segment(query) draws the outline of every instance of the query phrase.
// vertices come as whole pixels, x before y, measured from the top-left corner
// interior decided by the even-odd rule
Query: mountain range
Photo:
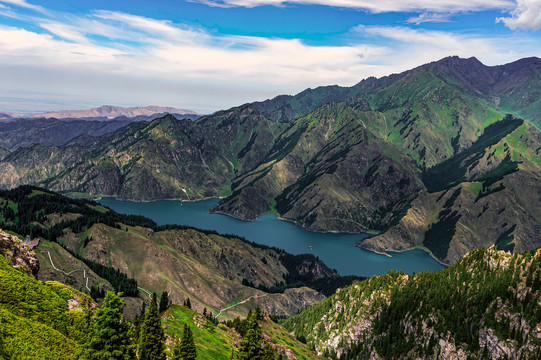
[[[224,198],[214,210],[245,220],[252,220],[262,213],[271,212],[313,231],[372,232],[376,234],[357,245],[376,252],[401,251],[418,247],[426,250],[443,263],[452,264],[476,247],[494,245],[498,248],[522,252],[540,246],[541,220],[541,141],[540,124],[541,58],[528,58],[500,66],[489,67],[472,58],[449,57],[402,73],[380,78],[368,78],[351,87],[329,86],[306,90],[294,96],[280,96],[270,100],[247,104],[201,117],[197,121],[183,120],[167,115],[147,123],[136,123],[96,137],[79,136],[61,145],[41,144],[18,148],[14,151],[0,150],[0,186],[10,188],[23,184],[34,184],[67,194],[107,195],[132,200]]]
[[[38,118],[73,119],[100,120],[114,119],[119,117],[123,117],[139,119],[150,117],[156,118],[157,114],[162,115],[167,113],[179,116],[195,117],[199,115],[191,110],[180,109],[169,107],[156,106],[136,107],[124,107],[109,105],[104,105],[99,107],[85,110],[66,110],[19,115],[11,113],[0,113],[0,120],[11,120],[20,118],[33,119]]]
[[[106,105],[101,107],[87,110],[69,110],[54,112],[20,115],[0,113],[0,159],[8,151],[13,151],[20,147],[28,147],[34,144],[61,146],[73,139],[81,136],[79,142],[113,132],[135,122],[147,122],[169,114],[179,119],[188,119],[195,120],[201,116],[195,112],[167,107],[150,106],[144,107],[122,107]]]

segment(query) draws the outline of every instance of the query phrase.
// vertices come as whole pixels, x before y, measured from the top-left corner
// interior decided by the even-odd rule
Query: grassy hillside
[[[85,328],[85,313],[91,305],[90,297],[71,288],[55,282],[41,282],[29,276],[20,268],[13,268],[2,252],[0,259],[0,338],[2,351],[0,355],[7,359],[43,359],[74,358],[76,353],[84,339],[81,335]],[[3,237],[8,237],[7,241],[12,241],[6,233],[0,232]]]
[[[541,290],[540,249],[522,254],[511,254],[491,248],[474,250],[456,264],[437,273],[421,273],[411,276],[394,272],[357,283],[339,291],[324,301],[283,322],[284,327],[299,337],[306,337],[309,345],[315,347],[319,354],[327,354],[334,358],[351,359],[373,357],[388,359],[401,358],[412,358],[448,359],[457,356],[461,358],[537,358],[540,354]]]
[[[39,281],[27,275],[22,267],[16,268],[9,264],[14,247],[25,250],[25,246],[19,239],[0,230],[0,300],[0,359],[7,359],[87,359],[86,349],[90,346],[87,341],[92,333],[96,304],[87,296],[70,287],[51,281]],[[215,324],[213,316],[207,316],[183,306],[172,305],[162,315],[162,324],[166,330],[168,348],[171,349],[176,340],[181,337],[183,328],[186,323],[192,329],[199,359],[228,359],[233,349],[238,348],[241,335],[233,328],[229,328],[225,323]],[[261,321],[265,341],[271,345],[276,353],[293,354],[299,359],[315,359],[316,355],[313,351],[290,335],[279,325],[266,318]],[[34,251],[23,251],[26,257],[35,258]]]
[[[481,246],[488,247],[495,244],[501,249],[523,252],[537,247],[541,230],[541,185],[540,148],[541,134],[534,126],[509,117],[505,121],[496,123],[488,127],[486,132],[468,149],[424,172],[423,179],[427,189],[420,192],[410,205],[396,225],[377,236],[360,242],[358,246],[377,251],[402,250],[414,247],[424,247],[439,259],[449,263],[455,262],[471,249]]]

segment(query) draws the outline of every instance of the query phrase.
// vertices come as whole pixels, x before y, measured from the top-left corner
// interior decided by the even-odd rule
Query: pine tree
[[[146,304],[143,300],[142,304],[141,311],[139,315],[136,314],[133,321],[133,328],[134,326],[133,333],[133,337],[135,342],[138,343],[139,341],[140,332],[142,324],[145,318],[146,308]]]
[[[141,328],[138,350],[140,360],[166,360],[165,347],[165,337],[164,330],[161,323],[161,318],[157,306],[156,295],[154,292],[150,306]]]
[[[180,339],[177,338],[172,349],[171,358],[168,360],[182,360],[181,353],[180,344]]]
[[[114,292],[108,292],[105,298],[102,308],[97,311],[94,325],[93,334],[89,346],[89,359],[119,359],[126,360],[135,358],[135,346],[132,342],[128,334],[130,327],[129,323],[124,320],[122,313],[124,303],[119,294]]]
[[[183,337],[181,342],[176,344],[173,350],[173,356],[172,360],[195,360],[197,357],[197,352],[191,329],[186,323],[184,326],[184,332]]]
[[[263,338],[262,337],[262,330],[258,320],[263,320],[263,315],[260,309],[256,307],[256,310],[250,314],[248,319],[247,330],[239,346],[239,350],[236,358],[240,360],[249,360],[251,359],[268,360],[274,359],[274,355],[269,345],[262,347]]]
[[[159,312],[162,313],[169,307],[169,299],[167,291],[163,291],[160,299],[159,308]]]
[[[183,305],[188,308],[191,309],[191,302],[189,298],[185,298],[187,299],[185,300]]]

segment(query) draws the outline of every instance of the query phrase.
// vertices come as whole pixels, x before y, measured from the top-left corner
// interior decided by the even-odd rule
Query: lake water
[[[145,202],[120,201],[114,198],[103,198],[100,203],[120,213],[142,215],[152,219],[160,225],[167,224],[187,225],[203,229],[215,230],[221,233],[236,234],[254,242],[283,249],[292,254],[311,253],[320,258],[330,267],[338,270],[341,275],[352,275],[369,276],[382,274],[392,269],[401,270],[408,273],[418,272],[426,270],[435,271],[441,270],[443,267],[422,250],[415,250],[399,253],[391,253],[392,257],[377,254],[359,248],[352,245],[357,241],[370,235],[367,234],[321,233],[310,232],[289,222],[280,220],[275,215],[263,214],[254,222],[243,221],[221,214],[211,214],[207,211],[218,204],[219,199],[211,199],[192,202],[185,202],[173,200]]]

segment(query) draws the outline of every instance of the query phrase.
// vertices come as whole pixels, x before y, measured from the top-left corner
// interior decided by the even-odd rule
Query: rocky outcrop
[[[37,278],[40,265],[38,260],[34,251],[20,239],[3,231],[0,228],[0,253],[7,259],[8,259],[13,267],[20,268],[27,274],[32,277]]]
[[[316,349],[319,354],[335,354],[349,358],[403,358],[456,360],[469,358],[514,359],[538,358],[541,347],[541,327],[538,320],[541,315],[541,248],[518,256],[492,248],[486,249],[475,249],[455,264],[437,273],[421,273],[410,276],[392,272],[380,277],[374,277],[342,289],[320,303],[285,321],[283,326],[297,336],[305,336],[309,345]]]

